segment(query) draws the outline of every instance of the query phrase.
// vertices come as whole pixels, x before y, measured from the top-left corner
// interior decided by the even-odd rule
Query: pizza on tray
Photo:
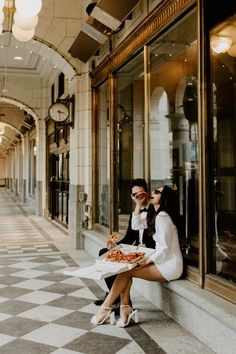
[[[132,252],[124,252],[118,249],[119,250],[112,249],[114,250],[109,251],[107,255],[105,256],[105,260],[110,262],[127,263],[131,263],[129,264],[135,263],[143,259],[145,254],[144,252],[130,251]]]

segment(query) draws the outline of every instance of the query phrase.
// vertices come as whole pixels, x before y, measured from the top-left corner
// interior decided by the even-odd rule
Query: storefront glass
[[[117,72],[118,84],[117,119],[117,152],[118,157],[117,161],[118,193],[119,231],[121,232],[126,230],[128,223],[128,216],[132,209],[132,201],[130,197],[130,188],[129,190],[130,181],[134,178],[144,178],[144,63],[143,52],[142,52]]]
[[[211,247],[209,251],[210,258],[209,271],[234,282],[236,281],[236,152],[236,83],[236,15],[217,25],[210,33],[211,59],[211,73],[212,77],[211,88],[211,112],[212,150],[212,169],[211,174],[213,190],[213,208],[211,208],[211,219],[215,221],[212,230],[212,239],[210,243]]]
[[[151,187],[156,188],[167,184],[178,190],[180,211],[182,222],[182,230],[181,241],[188,264],[198,265],[199,242],[198,237],[198,212],[199,204],[198,200],[199,168],[198,129],[198,122],[197,75],[197,20],[196,9],[156,40],[150,46],[151,79],[150,86],[150,145]]]
[[[98,175],[96,180],[97,182],[97,200],[98,206],[96,209],[96,222],[106,227],[109,227],[109,182],[110,178],[109,159],[109,151],[110,147],[109,134],[109,93],[108,84],[107,82],[99,87],[99,102],[97,126],[98,142],[98,156],[97,167]]]

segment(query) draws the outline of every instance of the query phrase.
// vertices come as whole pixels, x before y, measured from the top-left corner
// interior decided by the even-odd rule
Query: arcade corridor
[[[108,353],[130,354],[153,353],[167,354],[181,353],[187,354],[202,353],[207,354],[214,353],[162,312],[146,301],[137,293],[133,293],[133,301],[140,310],[140,325],[132,325],[126,329],[119,328],[109,325],[94,327],[89,322],[91,316],[96,310],[93,300],[100,297],[103,293],[103,283],[99,284],[92,280],[75,278],[63,274],[63,269],[69,266],[83,265],[91,261],[91,257],[84,251],[77,251],[71,255],[66,248],[66,232],[55,224],[32,214],[30,209],[26,209],[13,198],[5,189],[0,188],[0,237],[1,241],[0,256],[0,353],[35,354],[74,354],[79,353],[94,354],[99,352]]]

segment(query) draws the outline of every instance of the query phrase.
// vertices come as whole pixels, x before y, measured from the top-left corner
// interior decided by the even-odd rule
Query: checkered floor
[[[125,329],[110,325],[94,326],[90,324],[90,318],[97,311],[97,307],[93,304],[94,299],[102,297],[105,293],[96,281],[63,275],[63,269],[79,265],[71,256],[54,246],[52,235],[39,226],[32,216],[32,219],[23,212],[19,205],[15,204],[6,191],[0,189],[0,248],[4,254],[0,259],[0,354],[45,354],[49,353],[58,354],[95,354],[101,352],[107,354],[165,354],[173,354],[178,353],[189,354],[200,353],[209,354],[213,352],[206,347],[163,313],[149,304],[144,311],[140,311],[141,325],[132,325]],[[163,338],[165,332],[165,342],[170,342],[168,337],[173,336],[171,345],[164,345]],[[51,245],[51,252],[47,252],[47,245]],[[141,308],[146,301],[141,297]],[[56,229],[49,229],[55,235]],[[135,305],[139,304],[138,296]],[[20,251],[28,254],[19,254]],[[80,262],[84,262],[83,256]]]
[[[57,354],[90,353],[97,353],[101,352],[109,354],[116,353],[145,353],[142,343],[145,336],[155,350],[151,353],[165,353],[158,346],[145,332],[141,331],[140,345],[132,339],[132,334],[124,329],[109,325],[96,327],[90,324],[90,318],[97,309],[93,302],[102,291],[94,281],[85,280],[64,275],[62,270],[66,267],[77,265],[68,255],[52,255],[54,256],[12,257],[0,259],[0,353],[37,354],[53,353]],[[129,330],[133,331],[131,326]]]
[[[0,256],[8,254],[8,255],[17,254],[37,253],[46,252],[51,252],[58,251],[58,250],[53,244],[49,243],[35,244],[27,243],[25,244],[19,244],[12,246],[4,245],[6,246],[1,245],[0,248]]]

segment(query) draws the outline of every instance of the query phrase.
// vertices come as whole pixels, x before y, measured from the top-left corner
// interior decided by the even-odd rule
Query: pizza
[[[118,249],[114,250],[109,251],[105,258],[105,260],[110,262],[127,263],[131,263],[129,264],[135,263],[143,259],[145,254],[144,252],[138,252],[134,251],[128,252],[124,252]]]
[[[151,198],[150,194],[144,191],[136,193],[135,198],[139,200],[143,200],[143,203],[147,204],[150,198]]]
[[[107,242],[112,242],[113,243],[117,242],[119,237],[118,236],[117,234],[110,234],[112,235],[108,235]]]

